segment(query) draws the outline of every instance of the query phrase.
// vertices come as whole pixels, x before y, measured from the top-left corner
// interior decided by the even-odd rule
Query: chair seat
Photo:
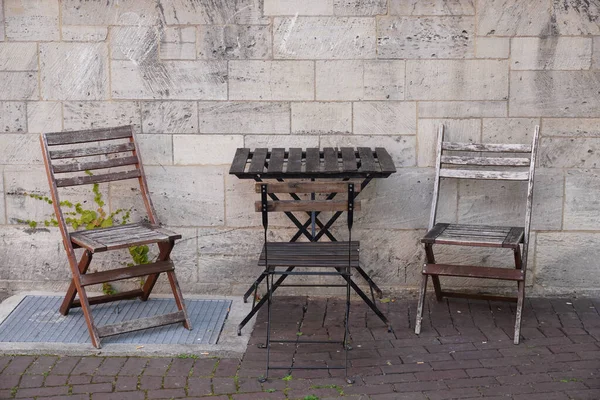
[[[524,234],[524,228],[520,227],[511,227],[456,224],[438,223],[430,230],[426,234],[421,240],[422,243],[431,244],[440,244],[469,246],[511,248],[516,248],[523,242]]]
[[[281,266],[284,267],[294,266],[299,267],[331,267],[335,268],[346,267],[349,265],[349,255],[351,262],[350,266],[355,268],[359,266],[359,252],[360,242],[354,240],[349,248],[349,242],[270,242],[266,244],[267,248],[268,264],[271,267]],[[265,247],[263,246],[258,263],[259,266],[265,266]]]
[[[100,252],[133,246],[161,242],[167,242],[182,238],[181,235],[156,225],[144,223],[138,223],[134,224],[127,224],[104,228],[74,232],[70,234],[71,242],[77,247],[82,247],[87,249],[94,253]]]

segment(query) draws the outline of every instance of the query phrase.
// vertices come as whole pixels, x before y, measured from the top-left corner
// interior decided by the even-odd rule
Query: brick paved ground
[[[244,359],[144,358],[108,357],[0,356],[0,398],[94,400],[197,398],[208,396],[213,400],[272,399],[324,399],[328,398],[433,400],[467,398],[530,400],[600,399],[600,300],[549,300],[533,299],[528,302],[522,329],[524,339],[518,347],[511,343],[513,312],[506,303],[470,302],[458,300],[430,304],[422,335],[417,338],[411,331],[416,303],[403,301],[392,302],[383,305],[394,324],[395,332],[390,334],[377,318],[358,302],[354,302],[351,324],[353,348],[351,352],[351,372],[357,379],[355,385],[347,385],[338,371],[295,371],[291,379],[284,379],[285,371],[275,375],[262,386],[255,378],[263,373],[265,351],[255,345],[263,341],[265,313],[260,315]],[[342,333],[343,303],[338,299],[309,299],[297,297],[277,298],[274,317],[283,320],[275,326],[275,335],[308,338],[340,338]],[[343,354],[337,345],[287,345],[274,345],[273,358],[279,365],[314,363],[333,365],[341,361]]]

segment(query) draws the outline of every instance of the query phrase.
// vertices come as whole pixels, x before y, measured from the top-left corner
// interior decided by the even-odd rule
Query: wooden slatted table
[[[252,179],[258,182],[268,179],[283,181],[290,179],[314,179],[334,178],[344,180],[361,179],[361,191],[375,178],[386,178],[396,171],[393,161],[386,149],[381,147],[373,149],[365,147],[352,148],[348,147],[336,148],[329,147],[324,149],[312,148],[286,148],[257,148],[253,151],[248,148],[237,148],[229,173],[241,179]],[[304,235],[310,242],[318,242],[324,235],[331,241],[338,241],[329,230],[343,212],[336,212],[326,222],[320,221],[318,212],[309,213],[308,219],[303,223],[290,211],[286,215],[299,230],[289,241],[294,242]],[[371,298],[351,280],[350,284],[353,289],[389,328],[389,322],[376,305],[373,290],[381,297],[381,291],[360,265],[355,269],[369,283]],[[261,300],[254,304],[250,312],[239,325],[237,334],[266,302],[268,296],[262,296]],[[245,302],[263,280],[265,275],[261,274],[243,296]],[[282,285],[287,275],[283,275],[274,284],[273,291]],[[335,198],[335,193],[331,193],[327,199]],[[269,194],[273,200],[278,200],[275,195]],[[298,200],[297,195],[292,195],[293,200]],[[287,271],[292,271],[295,266],[290,266]]]

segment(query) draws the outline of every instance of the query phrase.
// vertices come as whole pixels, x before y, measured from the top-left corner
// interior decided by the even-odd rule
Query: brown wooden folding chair
[[[139,152],[131,126],[68,132],[44,133],[40,138],[45,165],[55,212],[73,277],[60,309],[61,314],[66,315],[72,307],[82,307],[92,343],[96,348],[100,348],[100,338],[113,335],[181,322],[185,328],[191,329],[183,298],[170,257],[175,241],[182,236],[160,227],[150,198]],[[149,223],[135,223],[83,231],[69,232],[61,209],[58,188],[116,181],[137,178],[146,210]],[[143,301],[147,300],[159,276],[163,271],[167,274],[179,312],[97,327],[94,323],[90,305],[139,297]],[[86,273],[95,253],[153,243],[157,243],[159,250],[157,262],[92,273]],[[87,298],[86,286],[143,276],[147,276],[142,288],[111,295],[104,295]],[[81,259],[77,260],[75,251],[78,247],[84,249]],[[85,172],[95,170],[93,176]]]
[[[437,147],[436,172],[431,212],[428,231],[421,241],[424,245],[426,256],[426,262],[423,267],[415,330],[416,335],[420,333],[428,275],[431,276],[437,300],[441,301],[445,297],[456,297],[511,301],[517,302],[514,336],[514,344],[519,343],[522,312],[525,295],[525,285],[533,195],[534,173],[538,143],[539,127],[535,127],[532,145],[518,144],[488,144],[456,143],[444,141],[444,126],[440,124]],[[527,195],[524,226],[516,227],[436,223],[436,217],[440,185],[440,178],[522,181],[527,182]],[[479,266],[440,264],[436,263],[433,250],[433,244],[504,248],[513,250],[515,269]],[[510,297],[442,291],[439,276],[449,276],[517,281],[517,297]],[[518,158],[513,153],[520,153]]]

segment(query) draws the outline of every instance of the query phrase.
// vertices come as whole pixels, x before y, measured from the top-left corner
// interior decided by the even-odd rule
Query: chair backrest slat
[[[332,200],[279,200],[275,201],[269,201],[267,204],[267,211],[272,212],[290,212],[299,211],[310,212],[312,211],[325,212],[348,211],[348,202],[344,200],[340,200],[336,201]],[[262,205],[261,201],[255,201],[255,211],[260,212],[262,211]],[[358,212],[361,208],[360,201],[354,201],[354,210]]]
[[[113,158],[107,160],[99,161],[76,162],[65,164],[57,164],[53,165],[53,169],[54,173],[60,173],[77,172],[91,170],[103,169],[138,164],[139,160],[137,156]]]
[[[530,165],[530,158],[517,158],[485,157],[459,156],[451,156],[443,155],[441,158],[441,164],[463,165],[484,166],[508,166],[521,167]]]
[[[108,182],[137,178],[141,177],[141,172],[138,168],[133,170],[113,173],[93,175],[78,176],[74,177],[66,178],[62,178],[56,179],[56,183],[57,187],[61,187],[83,185],[88,184]]]
[[[267,184],[267,189],[268,193],[346,193],[348,190],[348,182],[275,182]],[[255,192],[260,194],[262,183],[255,183]],[[354,191],[358,193],[361,190],[360,185],[356,185]]]
[[[123,127],[111,128],[105,128],[89,130],[49,133],[45,135],[48,146],[73,144],[118,139],[127,138],[132,137],[132,129],[128,126],[121,126]]]
[[[111,144],[100,146],[85,147],[60,150],[50,150],[50,159],[57,159],[87,157],[92,156],[134,151],[136,146],[130,141],[129,143],[117,144]]]
[[[443,178],[475,179],[494,180],[528,181],[529,176],[529,171],[488,171],[455,169],[441,168],[439,176]]]
[[[493,144],[471,143],[442,142],[442,150],[457,151],[484,152],[516,153],[532,153],[532,146],[525,144]]]

